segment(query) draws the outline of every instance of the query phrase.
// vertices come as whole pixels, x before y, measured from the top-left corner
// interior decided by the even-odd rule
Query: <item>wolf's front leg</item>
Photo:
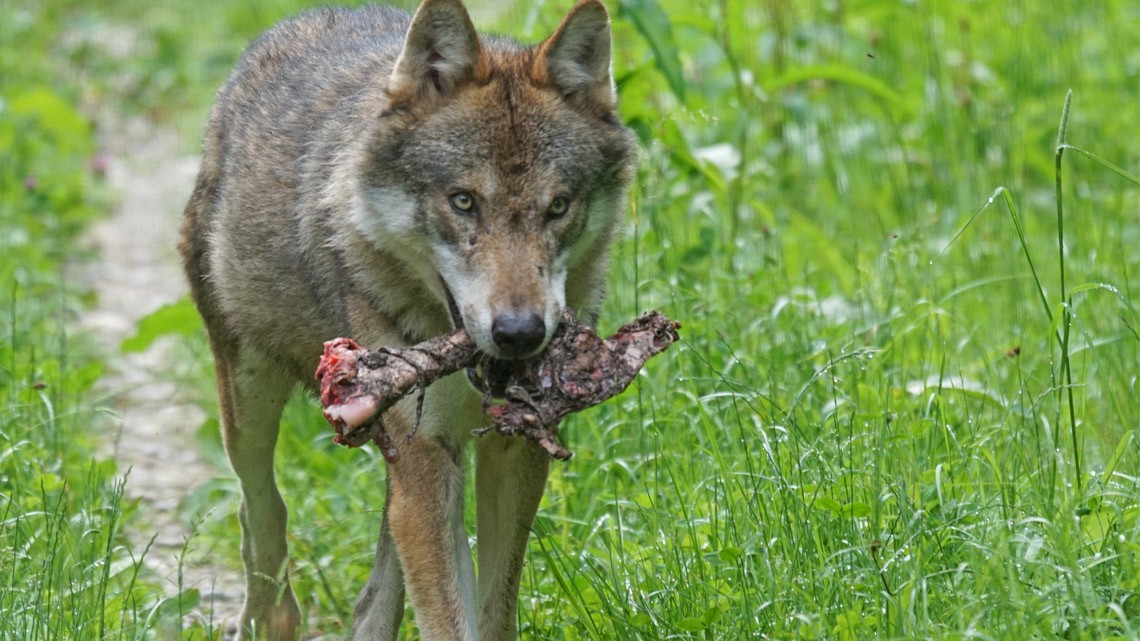
[[[383,520],[373,568],[367,583],[356,601],[354,614],[353,641],[396,641],[404,610],[404,576],[398,560],[388,520],[387,507],[391,502],[391,485],[389,482]]]
[[[239,514],[242,534],[241,551],[245,569],[246,594],[240,622],[238,640],[294,641],[299,637],[301,613],[288,581],[286,537],[286,508],[275,482],[273,460],[282,410],[294,382],[253,350],[216,351],[216,369],[222,421],[221,426],[227,455],[240,482],[242,498]]]
[[[517,604],[520,580],[529,534],[544,490],[549,468],[549,456],[537,445],[519,438],[488,434],[477,441],[476,480],[476,500],[479,572],[478,583],[478,625],[481,641],[514,641],[517,636]]]
[[[451,444],[438,435],[420,433],[409,443],[400,438],[399,459],[388,466],[389,500],[385,508],[391,532],[404,574],[406,588],[424,641],[476,641],[475,596],[474,568],[463,519],[464,491],[464,474],[461,443]]]

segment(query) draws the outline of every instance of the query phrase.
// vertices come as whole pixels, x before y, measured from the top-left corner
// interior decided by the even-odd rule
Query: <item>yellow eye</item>
[[[469,213],[473,210],[475,203],[473,196],[468,192],[462,191],[451,195],[449,199],[451,206],[456,210],[462,213]]]
[[[549,217],[554,218],[558,218],[566,214],[569,208],[569,200],[563,197],[556,197],[551,203],[548,210]]]

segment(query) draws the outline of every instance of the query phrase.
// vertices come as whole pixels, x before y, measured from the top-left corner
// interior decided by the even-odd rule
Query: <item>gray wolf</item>
[[[406,345],[465,326],[484,353],[500,361],[530,357],[542,351],[567,305],[589,321],[601,302],[609,244],[617,228],[637,154],[634,139],[617,117],[608,14],[599,0],[581,0],[551,36],[536,47],[478,34],[460,0],[424,0],[413,16],[387,7],[314,10],[274,26],[251,45],[217,96],[205,134],[200,174],[185,210],[179,248],[196,304],[205,322],[215,360],[224,444],[242,491],[240,516],[246,588],[239,638],[291,639],[300,635],[301,614],[287,576],[286,509],[274,478],[273,457],[283,405],[298,382],[309,389],[324,340],[349,335],[369,348]],[[515,640],[519,583],[527,539],[547,477],[547,456],[530,443],[491,435],[475,442],[478,578],[463,521],[465,451],[473,430],[485,424],[478,391],[459,373],[428,389],[417,430],[415,400],[394,407],[384,418],[401,454],[387,469],[387,495],[373,570],[355,605],[353,639],[395,640],[407,595],[424,640]]]

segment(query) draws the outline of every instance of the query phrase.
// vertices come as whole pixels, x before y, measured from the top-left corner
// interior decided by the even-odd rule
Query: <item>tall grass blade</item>
[[[1025,234],[1016,205],[1009,190],[1003,186],[999,186],[991,194],[986,201],[976,210],[962,227],[939,253],[938,257],[942,256],[963,236],[966,231],[982,213],[992,205],[997,197],[1001,196],[1013,223],[1018,237],[1019,243],[1032,275],[1039,299],[1050,322],[1053,323],[1053,313],[1029,250]]]
[[[619,4],[619,15],[629,19],[651,48],[655,65],[665,78],[670,89],[680,102],[685,103],[686,84],[683,75],[679,51],[669,16],[662,8],[656,0],[622,0]]]
[[[1080,148],[1064,143],[1063,143],[1058,146],[1058,153],[1064,150],[1070,150],[1082,155],[1131,182],[1136,185],[1140,185],[1140,177],[1092,153]]]
[[[1079,495],[1081,491],[1083,479],[1081,465],[1081,456],[1076,422],[1069,345],[1071,322],[1071,300],[1067,297],[1065,265],[1062,164],[1063,155],[1067,145],[1067,129],[1072,97],[1072,90],[1067,93],[1060,121],[1055,158],[1055,169],[1058,258],[1061,300],[1066,303],[1062,311],[1062,334],[1060,343],[1061,357],[1061,370],[1065,380],[1064,391],[1067,401],[1076,479],[1075,485]]]

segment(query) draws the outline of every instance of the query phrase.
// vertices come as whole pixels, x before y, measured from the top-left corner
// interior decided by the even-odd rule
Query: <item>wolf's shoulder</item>
[[[304,119],[318,116],[312,110],[323,110],[346,96],[356,94],[390,72],[401,50],[411,19],[409,14],[391,6],[366,5],[356,9],[329,7],[311,9],[281,21],[270,27],[248,46],[217,96],[215,116],[235,123],[247,118],[258,120],[260,127],[274,123],[283,124],[295,117]]]
[[[387,53],[394,55],[398,53],[410,24],[411,16],[400,9],[383,5],[365,5],[359,8],[325,7],[310,9],[277,23],[265,31],[248,46],[238,66],[263,70],[322,60],[328,61],[340,59],[344,62]]]
[[[368,38],[396,37],[402,40],[410,25],[411,14],[392,6],[368,4],[357,8],[334,7],[328,6],[309,9],[277,23],[265,31],[249,49],[254,50],[260,44],[279,41],[330,42]]]

